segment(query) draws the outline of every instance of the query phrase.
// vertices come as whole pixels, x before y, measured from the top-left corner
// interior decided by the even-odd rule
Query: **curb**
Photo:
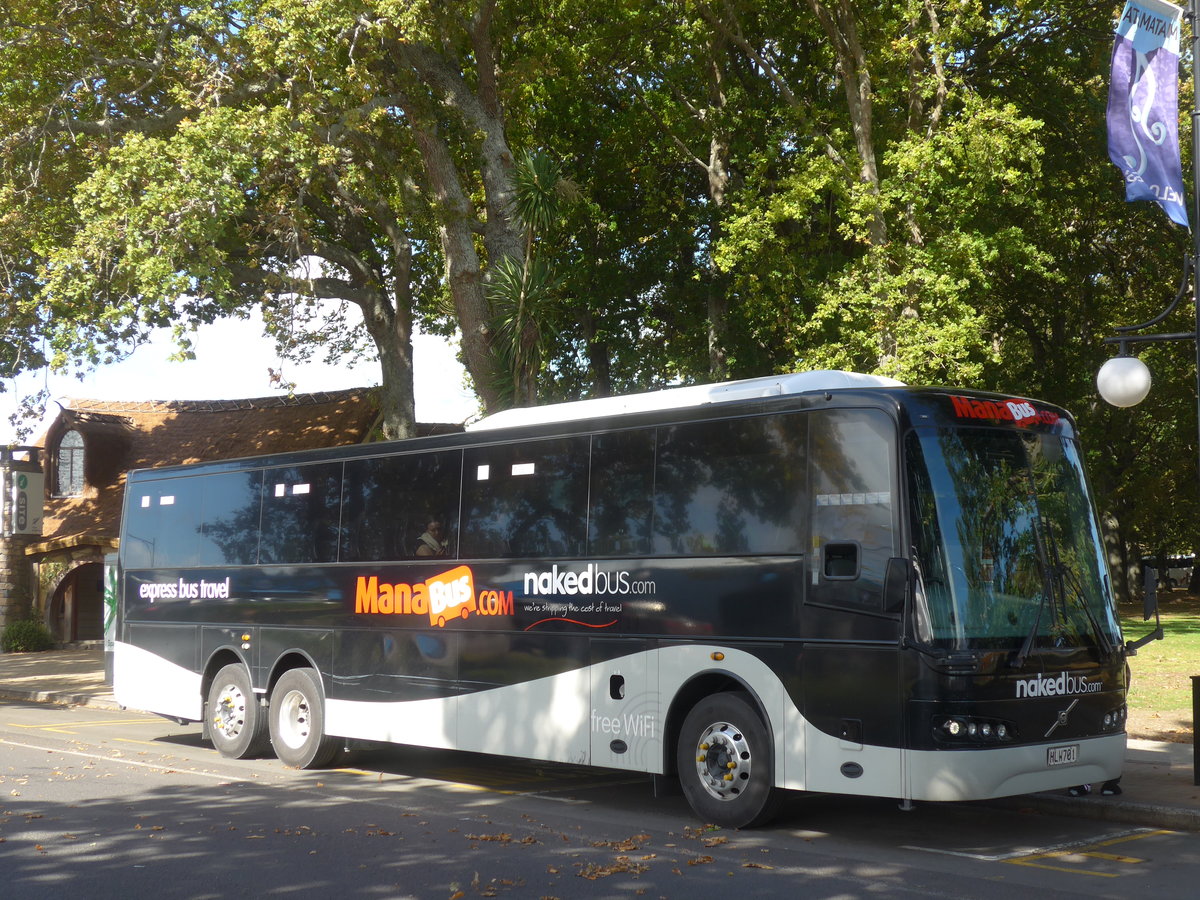
[[[1133,801],[1100,796],[1074,798],[1063,795],[1042,793],[985,801],[985,805],[1018,811],[1033,811],[1044,814],[1076,818],[1084,818],[1116,823],[1163,829],[1196,832],[1200,831],[1200,810],[1139,803]]]
[[[0,699],[54,704],[68,706],[85,706],[116,710],[122,709],[111,696],[78,693],[63,691],[44,691],[22,690],[0,687]]]

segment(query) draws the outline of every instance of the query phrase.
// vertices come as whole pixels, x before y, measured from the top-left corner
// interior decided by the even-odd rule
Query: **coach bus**
[[[814,791],[932,801],[984,799],[1119,779],[1125,750],[1127,656],[1072,418],[1064,410],[1031,399],[940,388],[911,388],[881,377],[818,371],[498,413],[460,434],[131,472],[127,483],[119,562],[121,601],[113,683],[119,704],[202,724],[207,738],[228,758],[272,752],[289,767],[327,766],[348,741],[389,742],[676,776],[695,813],[709,823],[741,827],[766,821],[783,791]]]

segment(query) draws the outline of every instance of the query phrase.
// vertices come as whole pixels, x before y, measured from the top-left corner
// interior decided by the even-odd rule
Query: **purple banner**
[[[1178,74],[1181,9],[1163,0],[1128,0],[1117,24],[1112,56],[1107,113],[1109,157],[1124,175],[1127,201],[1150,200],[1159,203],[1174,222],[1187,227],[1188,219],[1183,186],[1178,133]]]

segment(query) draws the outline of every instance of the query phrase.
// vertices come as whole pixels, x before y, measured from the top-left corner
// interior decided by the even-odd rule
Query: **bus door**
[[[811,544],[801,625],[803,639],[801,693],[806,725],[805,773],[808,790],[902,797],[901,742],[900,611],[884,609],[884,587],[890,559],[898,555],[895,423],[884,411],[871,409],[834,409],[813,412],[810,422],[810,462]]]
[[[643,772],[660,771],[663,753],[662,721],[656,657],[646,651],[650,643],[643,639],[593,638],[591,642],[590,731],[591,764]]]

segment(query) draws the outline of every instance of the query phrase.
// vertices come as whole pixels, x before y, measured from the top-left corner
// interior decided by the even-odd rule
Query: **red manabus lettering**
[[[1056,424],[1060,416],[1048,410],[1039,410],[1030,402],[1023,400],[992,401],[951,395],[954,413],[959,418],[983,419],[995,421],[1009,421],[1019,425],[1031,424],[1035,422],[1043,424]]]

